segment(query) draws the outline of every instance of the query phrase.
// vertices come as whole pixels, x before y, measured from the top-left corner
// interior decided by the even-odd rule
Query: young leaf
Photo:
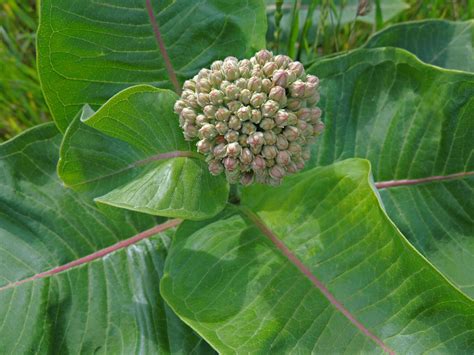
[[[453,22],[442,20],[424,20],[420,21],[397,24],[377,33],[370,38],[365,47],[369,48],[386,47],[398,47],[409,51],[414,54],[421,60],[427,63],[450,69],[454,69],[474,72],[474,20],[462,22]]]
[[[148,83],[155,86],[171,88],[163,57],[157,44],[145,1],[133,2],[114,0],[103,2],[88,0],[73,2],[69,0],[42,0],[41,5],[40,27],[38,33],[38,67],[44,93],[57,125],[63,132],[84,104],[89,104],[95,109],[119,91],[132,85]],[[200,69],[209,65],[213,61],[230,55],[245,57],[265,46],[266,18],[263,0],[235,1],[211,0],[194,2],[178,0],[170,2],[155,1],[151,2],[160,29],[166,52],[180,81],[190,78]]]
[[[180,221],[157,221],[152,217],[115,209],[99,210],[85,198],[63,186],[55,174],[61,136],[52,123],[32,129],[0,146],[0,354],[53,353],[180,353],[208,353],[213,351],[204,341],[178,319],[162,299],[157,288],[167,251],[168,238],[163,232]]]
[[[474,340],[473,302],[450,283],[408,243],[386,215],[379,201],[371,180],[369,162],[354,159],[289,177],[280,188],[253,186],[244,190],[240,207],[229,211],[219,219],[200,223],[186,222],[180,226],[174,238],[161,283],[161,290],[165,299],[183,320],[189,324],[221,353],[361,353],[391,351],[399,353],[468,353]]]
[[[223,209],[227,201],[229,187],[223,176],[215,177],[208,172],[207,164],[195,150],[190,143],[185,141],[173,108],[177,95],[168,90],[159,89],[146,85],[140,85],[123,90],[108,101],[95,113],[83,111],[82,119],[76,118],[66,132],[61,149],[61,157],[58,168],[59,175],[68,186],[87,192],[100,203],[156,215],[189,219],[201,219],[211,217]]]
[[[470,201],[474,200],[473,188],[474,162],[472,155],[474,147],[474,74],[446,70],[422,63],[406,51],[392,48],[384,49],[358,50],[348,54],[321,61],[307,71],[321,77],[321,103],[326,130],[313,150],[313,165],[325,165],[351,157],[358,157],[370,160],[378,187],[388,189],[380,191],[389,215],[413,244],[456,284],[473,297],[474,272],[466,272],[474,262],[474,246],[472,228],[472,211],[467,208]],[[458,181],[447,181],[455,177]]]

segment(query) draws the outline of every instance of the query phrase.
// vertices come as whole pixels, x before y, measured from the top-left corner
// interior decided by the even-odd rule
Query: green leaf
[[[409,51],[414,54],[421,60],[427,63],[450,69],[454,69],[474,72],[474,20],[462,22],[454,22],[442,20],[425,20],[421,21],[402,23],[394,25],[373,35],[366,44],[365,47],[369,48],[386,47],[398,47]]]
[[[68,186],[84,191],[101,203],[155,215],[188,219],[202,219],[212,217],[224,208],[227,201],[229,187],[223,176],[215,177],[208,172],[207,164],[198,153],[192,151],[192,145],[184,140],[182,131],[178,124],[178,118],[172,108],[178,96],[169,90],[159,89],[146,85],[139,85],[122,91],[109,100],[94,114],[87,108],[71,125],[66,132],[61,148],[61,157],[58,168],[59,175]]]
[[[140,232],[155,225],[157,221],[152,217],[115,209],[99,210],[84,197],[64,187],[55,174],[61,136],[52,123],[32,129],[0,146],[0,354],[99,353],[141,353],[145,354],[172,353],[211,352],[209,346],[177,318],[160,296],[157,286],[162,275],[169,237],[164,233],[152,236],[165,228],[155,228],[147,233],[150,238],[126,247],[132,236],[140,236]]]
[[[171,88],[163,59],[158,48],[145,5],[145,0],[137,2],[114,0],[103,2],[88,0],[73,2],[69,0],[41,0],[40,25],[38,35],[39,71],[44,93],[57,125],[63,133],[83,104],[89,104],[95,109],[119,91],[132,85],[146,83],[156,86]],[[152,1],[166,49],[179,80],[187,79],[214,60],[231,55],[239,57],[249,56],[265,46],[266,18],[263,0],[236,1],[212,0],[205,1]]]
[[[383,49],[360,50],[314,64],[308,71],[321,77],[321,103],[326,129],[319,142],[314,146],[311,166],[324,165],[352,157],[367,158],[373,167],[375,181],[379,182],[396,180],[396,183],[381,184],[388,189],[380,191],[389,215],[412,243],[436,266],[469,295],[473,296],[474,272],[466,272],[474,263],[474,236],[472,227],[473,213],[467,207],[474,198],[473,185],[474,157],[472,153],[474,148],[474,74],[446,70],[422,63],[406,51],[393,48]]]
[[[165,265],[165,274],[161,281],[162,295],[180,317],[222,353],[358,353],[381,352],[382,347],[362,331],[367,331],[397,353],[469,353],[474,342],[474,303],[450,283],[408,243],[386,215],[379,201],[371,180],[369,163],[364,160],[350,160],[289,177],[279,188],[254,186],[244,190],[240,207],[230,209],[217,220],[202,222],[186,222],[179,227]],[[359,322],[357,326],[342,313],[343,308]],[[269,238],[277,238],[287,246],[278,246]],[[282,251],[289,253],[301,263],[283,256]]]

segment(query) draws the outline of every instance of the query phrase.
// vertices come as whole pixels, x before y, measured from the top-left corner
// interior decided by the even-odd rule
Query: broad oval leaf
[[[160,296],[157,286],[162,274],[167,251],[168,237],[163,233],[152,236],[177,223],[169,222],[150,229],[158,221],[151,217],[117,209],[99,210],[86,198],[64,187],[55,174],[61,136],[52,123],[31,129],[0,147],[0,354],[97,353],[103,354],[132,353],[154,354],[159,353],[207,353],[212,351],[205,342],[177,318]],[[133,244],[145,236],[150,238]]]
[[[61,157],[58,168],[59,175],[67,185],[88,193],[101,203],[155,215],[188,219],[202,219],[212,217],[224,208],[227,201],[229,187],[223,176],[215,177],[210,174],[202,155],[192,151],[192,144],[185,141],[172,107],[178,96],[170,91],[146,85],[140,85],[123,90],[108,101],[95,113],[86,108],[66,132],[61,148]]]
[[[148,83],[155,86],[171,88],[162,54],[159,50],[150,21],[145,0],[137,2],[120,0],[101,1],[91,0],[72,1],[68,0],[42,0],[41,5],[40,27],[38,33],[38,67],[44,93],[57,125],[63,133],[84,104],[89,104],[95,109],[119,91],[132,85]],[[249,55],[265,46],[266,18],[263,0],[235,1],[212,0],[200,1],[177,0],[173,1],[151,1],[167,52],[179,80],[187,79],[214,60],[231,55],[241,57]]]
[[[454,22],[442,20],[425,20],[421,21],[402,23],[391,26],[373,35],[364,46],[368,48],[387,47],[398,47],[409,51],[414,54],[421,60],[427,63],[450,69],[454,69],[474,72],[474,20],[462,22]]]
[[[474,197],[473,189],[474,169],[474,74],[446,70],[422,63],[406,51],[394,48],[388,49],[357,50],[349,54],[321,61],[310,68],[309,72],[321,76],[321,104],[327,129],[313,149],[313,165],[325,165],[352,157],[366,158],[371,161],[377,186],[384,189],[381,193],[389,215],[413,244],[455,283],[469,295],[474,296],[474,235],[472,227],[473,210],[468,208]],[[460,179],[455,182],[450,179]]]
[[[474,343],[474,303],[456,288],[410,245],[386,215],[380,203],[371,180],[369,163],[364,160],[348,160],[290,177],[278,188],[257,186],[245,189],[241,201],[244,206],[229,210],[218,219],[199,223],[187,222],[180,226],[174,238],[161,283],[161,291],[166,300],[185,322],[189,324],[221,353],[361,353],[389,351],[400,353],[469,353]],[[277,247],[278,240],[284,244]]]

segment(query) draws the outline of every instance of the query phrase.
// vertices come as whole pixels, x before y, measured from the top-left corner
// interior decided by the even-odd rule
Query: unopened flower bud
[[[220,85],[219,87],[222,92],[225,92],[225,90],[228,86],[232,84],[230,81],[224,80],[223,80]]]
[[[285,169],[278,165],[275,165],[270,169],[269,174],[270,176],[275,179],[278,180],[282,179],[285,175]]]
[[[251,185],[254,181],[254,174],[249,172],[242,174],[240,181],[242,185],[247,186]]]
[[[244,105],[248,105],[250,103],[251,95],[252,97],[252,93],[251,91],[247,89],[243,89],[240,93],[240,100]]]
[[[256,128],[254,124],[250,122],[244,122],[242,126],[242,133],[247,134],[245,135],[250,135],[256,132]]]
[[[219,71],[213,71],[210,75],[209,80],[211,84],[215,87],[219,87],[223,81],[224,79],[223,74]]]
[[[175,103],[174,108],[174,112],[178,114],[180,114],[181,113],[183,109],[187,107],[186,103],[182,100],[177,100]]]
[[[300,108],[296,113],[298,120],[309,121],[311,117],[312,113],[312,110],[308,108]]]
[[[273,55],[270,51],[266,50],[262,50],[258,52],[257,52],[255,56],[257,63],[263,66],[266,62],[270,61],[273,57]]]
[[[289,143],[285,136],[283,135],[278,135],[277,138],[276,145],[279,150],[285,150],[288,148],[289,144]]]
[[[287,172],[291,174],[297,173],[298,169],[295,163],[294,162],[290,162],[286,167]]]
[[[271,146],[265,145],[262,149],[262,155],[267,159],[275,159],[278,153],[276,146]]]
[[[210,100],[209,94],[203,93],[199,93],[197,97],[197,101],[200,106],[203,107],[210,104],[211,103]]]
[[[227,145],[223,143],[220,143],[213,148],[213,153],[215,157],[216,158],[220,159],[224,158],[227,154]]]
[[[264,144],[264,137],[262,132],[256,132],[249,135],[247,142],[251,147],[255,147],[260,146]]]
[[[183,89],[188,90],[195,91],[196,89],[196,82],[193,80],[186,80],[183,85]]]
[[[246,59],[242,60],[238,63],[238,64],[240,76],[243,78],[249,78],[251,75],[251,70],[252,66],[250,61]]]
[[[258,108],[265,102],[266,98],[266,94],[262,93],[254,93],[251,98],[250,103],[253,107]]]
[[[247,141],[248,139],[248,135],[244,134],[240,134],[238,140],[239,144],[243,147],[247,147],[248,145]]]
[[[293,112],[289,112],[288,115],[288,125],[296,125],[298,120],[297,115]]]
[[[243,104],[239,101],[234,100],[227,103],[227,106],[230,111],[234,113],[236,113],[242,105]]]
[[[276,161],[279,165],[284,166],[288,165],[290,163],[291,159],[290,153],[287,151],[279,151],[277,157],[276,156]]]
[[[213,71],[217,71],[221,69],[223,64],[223,61],[219,60],[215,61],[211,64],[211,70]]]
[[[304,67],[300,62],[296,61],[294,61],[288,65],[288,69],[296,74],[297,77],[300,77],[304,75]]]
[[[203,93],[209,93],[212,88],[210,81],[206,78],[201,78],[203,79],[199,79],[196,85],[196,88],[198,92]]]
[[[266,167],[269,168],[273,167],[276,163],[275,159],[268,159],[267,157],[266,162]]]
[[[318,103],[320,99],[320,95],[319,92],[316,91],[313,96],[309,97],[307,100],[308,105],[314,105]]]
[[[220,135],[224,135],[227,131],[228,130],[228,126],[226,122],[220,121],[218,121],[215,126],[216,130]]]
[[[241,152],[240,159],[243,164],[250,164],[253,160],[253,155],[249,148],[243,148]]]
[[[281,69],[286,69],[288,65],[291,60],[288,56],[284,55],[277,55],[276,57],[275,55],[274,61],[279,67]]]
[[[271,186],[279,186],[281,183],[281,179],[277,179],[270,177],[269,176],[266,180],[266,184],[270,185]]]
[[[197,77],[198,77],[198,80],[203,79],[208,79],[209,77],[209,75],[211,71],[209,69],[205,68],[204,68],[200,70]]]
[[[257,92],[261,90],[262,81],[260,77],[253,76],[248,80],[247,87],[248,89],[254,92]]]
[[[181,112],[181,117],[187,121],[191,122],[195,122],[196,117],[196,113],[193,109],[189,108],[184,108]]]
[[[298,170],[298,171],[304,169],[305,165],[305,164],[304,160],[300,158],[295,161],[296,166]]]
[[[198,133],[198,131],[197,127],[191,124],[186,123],[183,127],[185,139],[187,140],[191,140],[196,137],[197,137]]]
[[[316,85],[313,83],[307,83],[309,82],[305,83],[304,96],[305,98],[309,98],[314,97],[314,96],[316,93]]]
[[[285,89],[280,86],[276,86],[272,88],[269,93],[269,98],[277,102],[281,105],[287,102],[286,96]]]
[[[301,98],[305,97],[306,82],[305,84],[302,80],[297,80],[289,86],[289,89],[291,97],[296,98]]]
[[[203,111],[206,117],[211,118],[215,117],[215,115],[217,111],[216,106],[210,105],[208,105],[203,108]]]
[[[324,129],[325,127],[323,123],[321,122],[317,123],[314,127],[314,134],[317,135],[321,134],[321,133]]]
[[[293,126],[286,126],[283,132],[284,135],[286,139],[290,142],[295,141],[299,136],[299,132],[297,128]]]
[[[222,72],[226,80],[233,81],[231,80],[236,80],[239,76],[240,75],[239,70],[237,63],[238,62],[225,60],[222,66]]]
[[[237,142],[239,135],[239,133],[238,132],[233,130],[229,130],[224,136],[227,142],[231,143],[236,142]]]
[[[307,75],[306,81],[309,83],[317,84],[316,85],[316,87],[318,87],[320,82],[319,78],[313,75]]]
[[[258,155],[254,157],[254,160],[253,160],[251,165],[253,170],[257,172],[257,171],[261,171],[265,169],[266,165],[265,160],[262,156]]]
[[[288,73],[288,85],[289,85],[296,81],[297,79],[297,74],[296,76],[295,72],[291,71],[287,71]]]
[[[289,114],[286,110],[280,110],[276,113],[274,121],[276,125],[279,126],[283,127],[287,125],[288,124]]]
[[[219,105],[223,103],[224,95],[225,94],[221,91],[216,89],[213,89],[209,94],[209,98],[210,102],[214,105]]]
[[[297,143],[296,142],[292,142],[289,144],[288,151],[293,155],[299,156],[301,154],[302,150],[301,146]]]
[[[262,69],[264,74],[268,77],[272,77],[271,76],[275,70],[277,70],[278,67],[276,63],[272,62],[267,62],[263,67]]]
[[[239,119],[243,121],[249,120],[251,116],[251,108],[247,106],[242,106],[237,112],[236,114]]]
[[[253,109],[251,113],[251,121],[256,124],[260,123],[261,119],[262,119],[262,115],[260,110]]]
[[[213,148],[211,143],[206,139],[201,139],[203,140],[198,141],[196,145],[199,152],[202,153],[209,153],[211,150]]]
[[[234,157],[232,158],[238,157],[241,151],[241,147],[240,146],[237,142],[232,142],[234,143],[229,143],[227,146],[227,155],[230,157]]]
[[[220,161],[213,159],[215,160],[211,160],[208,164],[208,167],[209,171],[212,175],[216,176],[220,174],[224,171],[224,167],[222,163]]]
[[[197,126],[200,127],[204,126],[207,122],[208,124],[208,119],[205,115],[201,114],[200,114],[196,116],[196,120],[195,121]]]
[[[224,167],[229,171],[233,171],[237,169],[239,166],[239,162],[237,159],[229,157],[227,157],[223,159],[223,161]]]
[[[211,140],[217,135],[217,132],[214,125],[210,124],[206,124],[199,130],[199,134],[201,138],[205,138]]]
[[[215,113],[215,118],[220,121],[225,121],[230,117],[231,113],[228,109],[224,107],[220,107]]]
[[[268,145],[273,145],[275,144],[277,140],[277,135],[272,131],[268,130],[263,133],[264,139],[265,144]]]
[[[241,121],[238,117],[233,115],[234,116],[231,116],[228,122],[228,127],[233,130],[239,130],[241,127]]]
[[[238,91],[240,91],[246,88],[248,84],[248,80],[244,79],[245,78],[241,78],[235,81],[235,85],[241,90]]]
[[[267,100],[262,106],[262,114],[264,117],[268,117],[273,116],[276,114],[279,109],[279,103],[273,100]]]
[[[238,98],[240,91],[240,90],[236,85],[232,84],[229,84],[225,89],[225,95],[228,100],[235,100]]]
[[[263,79],[262,82],[262,91],[268,94],[273,86],[273,84],[271,80],[269,79]]]
[[[274,84],[280,86],[284,88],[288,85],[288,72],[285,70],[283,70],[279,69],[274,72],[272,76],[272,80]]]
[[[264,130],[271,130],[275,125],[275,123],[273,119],[269,118],[264,118],[260,123],[260,128]]]
[[[302,107],[302,103],[303,103],[302,99],[292,98],[287,100],[287,108],[291,110],[292,111],[296,111]]]

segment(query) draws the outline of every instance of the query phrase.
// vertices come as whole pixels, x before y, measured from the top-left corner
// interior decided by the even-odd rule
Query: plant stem
[[[301,55],[303,47],[304,46],[307,53],[309,49],[308,44],[307,35],[312,24],[313,15],[319,0],[312,0],[308,9],[303,29],[301,33],[300,34],[299,41],[299,45],[296,59],[301,61]]]

